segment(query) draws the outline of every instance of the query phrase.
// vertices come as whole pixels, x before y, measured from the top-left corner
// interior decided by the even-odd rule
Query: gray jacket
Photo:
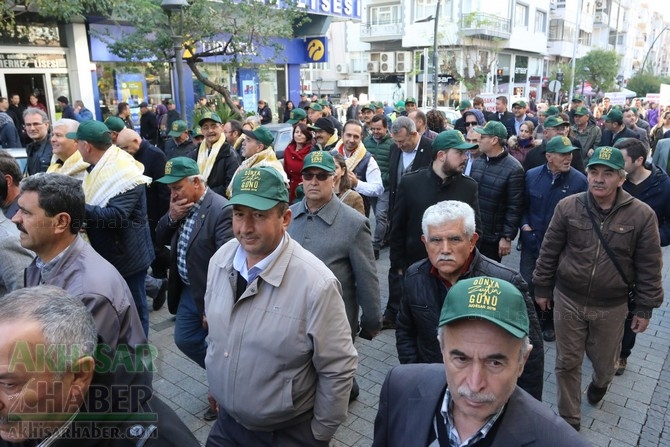
[[[293,219],[287,230],[293,239],[320,259],[333,273],[340,282],[347,315],[353,336],[358,333],[358,309],[362,308],[361,327],[373,333],[381,329],[381,313],[380,290],[373,250],[371,232],[368,219],[350,207],[344,204],[333,194],[331,200],[315,215],[308,213],[304,200],[291,206]]]
[[[32,261],[34,254],[28,250],[23,248],[20,243],[18,228],[0,212],[0,252],[3,256],[0,260],[0,297],[23,286],[24,278],[24,270]]]

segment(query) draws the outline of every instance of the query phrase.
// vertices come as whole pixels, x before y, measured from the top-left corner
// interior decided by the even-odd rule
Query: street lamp
[[[439,14],[441,4],[441,0],[437,0],[435,16],[430,16],[426,18],[415,21],[415,23],[421,23],[428,22],[434,19],[434,27],[433,50],[433,108],[437,108],[438,71],[438,36]]]
[[[316,84],[318,93],[319,99],[321,95],[321,89],[323,81],[323,79],[322,78],[318,78],[315,80]]]
[[[185,94],[183,80],[183,61],[182,54],[183,12],[185,8],[189,6],[188,0],[163,0],[160,7],[166,12],[173,40],[173,47],[175,55],[175,59],[177,82],[178,97],[180,108],[181,119],[187,121],[186,113]],[[171,16],[174,11],[179,11],[179,24],[178,33],[175,33],[171,23]]]

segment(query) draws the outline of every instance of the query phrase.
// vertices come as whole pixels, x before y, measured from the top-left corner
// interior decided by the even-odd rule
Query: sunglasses
[[[302,174],[302,178],[307,181],[311,181],[316,175],[317,180],[320,181],[324,181],[328,179],[329,177],[333,175],[332,173],[328,173],[322,172],[316,174],[314,173],[303,172]]]
[[[465,126],[467,127],[468,126],[475,126],[479,123],[475,122],[465,122]]]

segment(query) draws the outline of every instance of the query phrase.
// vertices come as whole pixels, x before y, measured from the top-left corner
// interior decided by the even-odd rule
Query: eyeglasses
[[[303,172],[302,175],[303,180],[307,181],[311,181],[316,175],[316,177],[318,181],[323,181],[327,180],[330,176],[334,175],[333,173],[329,173],[323,172],[317,173]]]
[[[467,127],[468,126],[475,126],[479,123],[475,122],[465,122],[465,126]]]

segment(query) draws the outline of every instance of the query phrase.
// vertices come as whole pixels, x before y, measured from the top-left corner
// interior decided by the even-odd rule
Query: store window
[[[231,77],[230,73],[222,64],[208,63],[203,63],[198,65],[198,68],[205,79],[214,83],[214,84],[226,87],[232,95],[238,95],[236,84]],[[192,75],[193,89],[194,94],[193,103],[195,104],[201,96],[206,96],[211,100],[220,96],[218,93],[198,80],[194,75]]]
[[[165,63],[96,63],[96,70],[98,81],[98,89],[103,116],[116,113],[116,107],[119,102],[127,102],[133,108],[137,107],[140,103],[145,101],[150,104],[156,105],[166,99],[173,97],[171,88],[169,64]]]

